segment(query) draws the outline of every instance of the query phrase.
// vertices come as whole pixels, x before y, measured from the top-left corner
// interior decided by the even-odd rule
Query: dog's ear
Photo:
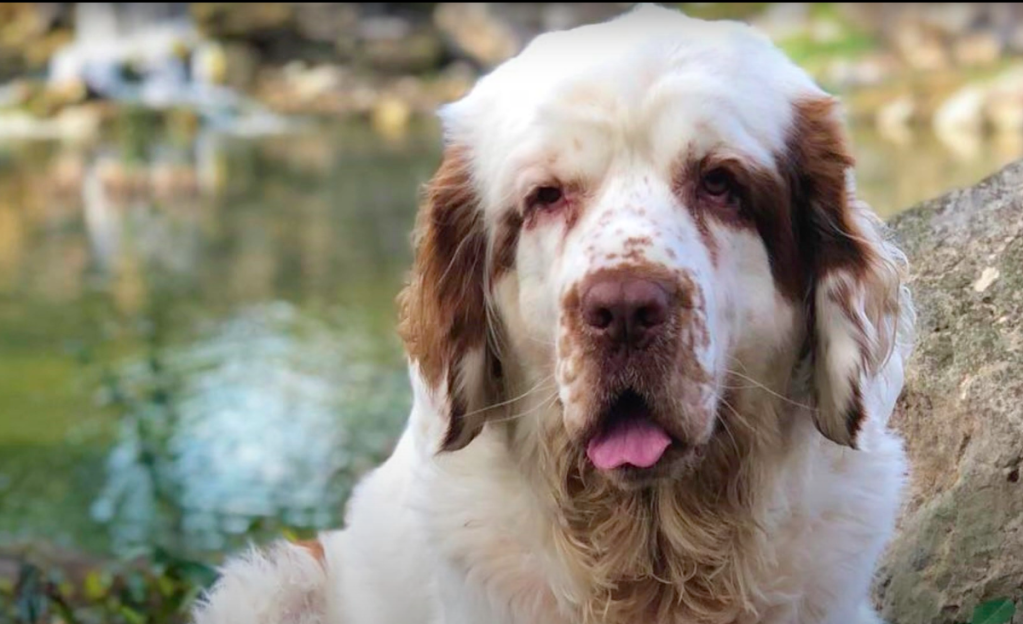
[[[488,344],[488,325],[485,285],[487,238],[471,173],[469,155],[465,149],[454,146],[446,149],[440,167],[427,185],[414,232],[414,262],[409,282],[399,297],[400,317],[399,331],[409,356],[433,391],[446,395],[444,408],[449,419],[441,447],[443,451],[461,450],[482,431],[488,406],[492,404],[495,362]]]
[[[833,99],[823,97],[805,101],[798,105],[789,145],[789,161],[796,237],[807,273],[807,292],[809,355],[812,359],[812,383],[816,397],[815,424],[822,434],[836,443],[855,448],[859,431],[867,417],[868,392],[896,345],[901,315],[910,314],[910,309],[902,309],[904,255],[883,239],[881,222],[867,205],[855,198],[853,166],[839,109]]]

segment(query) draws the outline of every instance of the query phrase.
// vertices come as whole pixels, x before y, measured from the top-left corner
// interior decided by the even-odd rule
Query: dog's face
[[[892,313],[885,252],[847,186],[850,165],[831,100],[764,38],[740,24],[692,20],[670,10],[646,7],[608,23],[542,36],[444,112],[448,148],[420,218],[414,279],[405,295],[404,332],[411,356],[429,383],[448,390],[451,416],[445,448],[459,449],[481,429],[488,407],[552,383],[557,397],[557,424],[597,469],[623,484],[642,484],[695,465],[741,389],[754,385],[787,394],[797,362],[811,359],[818,428],[836,442],[853,446],[864,408],[859,385],[889,345],[883,319]]]

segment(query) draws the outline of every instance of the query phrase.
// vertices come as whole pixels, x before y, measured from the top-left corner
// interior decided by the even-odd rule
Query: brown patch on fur
[[[399,297],[400,315],[399,331],[411,360],[418,363],[420,372],[426,381],[434,387],[446,380],[450,399],[450,420],[443,450],[454,450],[468,443],[483,426],[483,416],[466,393],[484,394],[485,389],[464,389],[459,382],[460,362],[473,349],[486,349],[490,358],[487,342],[488,321],[484,288],[487,265],[487,240],[469,167],[469,159],[464,149],[456,147],[447,149],[440,167],[426,188],[425,199],[419,211],[414,238],[415,259],[408,284]],[[499,243],[498,271],[506,268],[509,258],[513,258],[512,241],[505,239]],[[471,423],[465,419],[469,409],[475,412]]]
[[[837,102],[829,97],[798,102],[795,106],[795,119],[788,142],[788,153],[778,160],[790,190],[795,248],[799,250],[805,280],[797,293],[806,302],[817,302],[817,290],[828,276],[843,275],[833,282],[827,301],[836,305],[849,322],[850,329],[818,327],[816,305],[809,305],[806,313],[808,332],[806,350],[814,359],[819,375],[827,375],[830,381],[816,387],[819,408],[815,415],[820,429],[834,431],[844,427],[849,433],[848,439],[834,441],[855,447],[855,436],[865,419],[860,374],[873,374],[894,343],[895,337],[884,317],[895,319],[900,313],[900,271],[884,245],[879,232],[857,205],[846,178],[854,162],[849,152],[845,133],[834,111]],[[847,331],[858,346],[859,358],[851,378],[836,378],[841,373],[827,369],[828,361],[820,352],[824,341],[820,331]],[[821,396],[822,392],[839,393],[830,387],[846,386],[849,390],[847,404],[833,406],[832,397]],[[822,423],[830,418],[830,424],[822,428]],[[879,333],[876,344],[873,337],[875,331]]]
[[[483,423],[467,423],[466,418],[467,409],[465,397],[459,392],[452,390],[449,394],[450,399],[449,414],[449,424],[442,442],[442,449],[449,450],[456,450],[464,447],[479,431],[469,430],[470,426],[474,427],[481,427]],[[455,368],[451,368],[448,374],[448,389],[457,388],[457,374]]]
[[[710,220],[737,229],[756,229],[767,248],[774,278],[780,290],[791,301],[802,302],[811,288],[813,279],[837,267],[860,271],[871,259],[870,250],[856,239],[857,229],[852,219],[846,187],[846,170],[853,165],[842,129],[832,114],[835,103],[827,98],[800,102],[796,105],[795,120],[788,139],[786,153],[776,158],[776,172],[733,157],[721,157],[711,154],[699,159],[689,155],[675,168],[674,191],[691,211],[699,232],[715,263],[718,251],[710,226]],[[697,190],[703,172],[722,167],[731,174],[738,186],[739,209],[714,209],[701,201]]]
[[[505,214],[498,228],[495,238],[491,271],[491,279],[495,279],[504,273],[513,269],[515,264],[515,260],[520,232],[523,226],[523,220],[520,214],[514,210],[509,210]]]
[[[856,442],[857,436],[866,418],[866,414],[863,403],[862,392],[857,378],[849,382],[852,388],[852,393],[844,418],[849,435],[849,437],[852,442],[852,448],[856,448]]]
[[[485,302],[482,287],[486,248],[486,238],[470,176],[468,159],[463,150],[455,148],[448,151],[439,169],[427,187],[425,201],[418,215],[414,237],[415,257],[410,283],[400,296],[401,318],[399,330],[411,358],[419,363],[420,371],[428,382],[435,386],[466,350],[482,345],[485,337]]]
[[[319,539],[313,539],[294,542],[294,545],[307,550],[319,564],[324,565],[325,563],[325,550],[322,543]]]
[[[812,254],[808,263],[818,276],[840,267],[858,273],[865,271],[871,259],[871,250],[856,235],[858,231],[851,212],[846,180],[847,171],[854,165],[845,134],[834,114],[836,103],[833,99],[817,99],[798,102],[795,106],[795,120],[788,142],[788,154],[785,163],[794,200],[799,243],[811,243],[805,251]]]
[[[680,198],[689,210],[713,263],[717,263],[719,250],[711,228],[712,222],[737,230],[754,230],[761,236],[768,250],[774,277],[782,291],[794,298],[800,286],[802,273],[798,264],[790,213],[790,200],[787,187],[777,173],[733,157],[725,157],[711,154],[699,159],[688,157],[685,162],[675,168],[676,174],[672,185],[674,193]],[[715,199],[705,197],[699,190],[701,179],[706,172],[719,168],[727,171],[736,182],[734,205],[723,205]]]
[[[623,244],[627,249],[631,248],[649,246],[653,244],[653,240],[648,236],[635,237],[635,236],[626,239]]]
[[[631,247],[620,256],[625,260],[635,264],[641,264],[647,262],[645,249],[638,247]]]

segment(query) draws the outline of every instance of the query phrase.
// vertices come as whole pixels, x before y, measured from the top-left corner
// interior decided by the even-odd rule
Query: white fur
[[[544,425],[564,418],[568,430],[581,424],[570,390],[586,383],[575,362],[557,353],[561,296],[595,269],[617,265],[608,255],[621,251],[625,237],[650,238],[641,250],[645,260],[689,273],[701,291],[711,341],[695,356],[713,376],[703,396],[712,404],[725,389],[736,387],[750,418],[777,418],[782,440],[757,466],[769,491],[759,498],[754,518],[765,534],[749,546],[774,563],[751,582],[743,599],[752,606],[736,624],[879,624],[867,597],[874,564],[892,532],[906,467],[900,440],[885,427],[902,385],[902,367],[909,350],[903,343],[863,369],[858,379],[867,413],[854,450],[826,440],[814,425],[810,372],[793,381],[803,313],[775,290],[765,247],[753,232],[715,227],[718,261],[712,263],[692,218],[670,191],[671,168],[682,148],[698,155],[717,148],[766,167],[785,145],[795,99],[822,92],[763,37],[739,24],[699,22],[661,8],[643,7],[612,22],[539,37],[523,53],[480,81],[471,94],[443,111],[448,142],[472,148],[473,170],[487,224],[492,229],[531,187],[552,177],[588,183],[593,195],[572,231],[555,221],[521,234],[514,271],[493,284],[490,296],[508,337],[504,358],[510,397],[499,416],[520,422],[514,430],[491,424],[465,449],[438,454],[450,407],[448,387],[430,387],[412,362],[413,410],[395,454],[360,483],[348,507],[347,529],[320,536],[327,557],[321,563],[294,546],[278,545],[264,553],[231,560],[195,621],[200,624],[568,624],[579,622],[573,609],[582,583],[555,545],[553,504],[535,461]],[[824,370],[844,379],[858,365],[847,317],[829,302],[827,283],[820,290],[819,330],[828,338]],[[913,320],[907,298],[898,318],[862,318],[871,331],[908,335]],[[460,381],[470,387],[485,365],[477,352],[462,362]],[[840,406],[849,398],[847,388],[826,394]],[[552,401],[561,396],[564,413]]]

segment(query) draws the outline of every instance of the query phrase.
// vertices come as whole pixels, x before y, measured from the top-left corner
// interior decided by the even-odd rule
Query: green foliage
[[[67,578],[71,575],[58,567],[46,572],[41,566],[27,561],[22,563],[15,584],[0,584],[0,621],[18,624],[35,624],[43,622],[61,622],[68,624],[183,624],[200,593],[216,580],[216,571],[205,563],[181,558],[161,549],[155,549],[148,557],[131,561],[119,562],[79,571],[74,579]]]
[[[971,624],[1010,624],[1015,614],[1015,605],[1012,600],[1004,599],[999,599],[986,602],[980,605],[975,609],[971,620]]]
[[[708,2],[695,2],[693,3],[681,3],[677,5],[686,15],[697,18],[714,20],[718,19],[743,20],[753,17],[765,10],[772,3],[730,3]]]

